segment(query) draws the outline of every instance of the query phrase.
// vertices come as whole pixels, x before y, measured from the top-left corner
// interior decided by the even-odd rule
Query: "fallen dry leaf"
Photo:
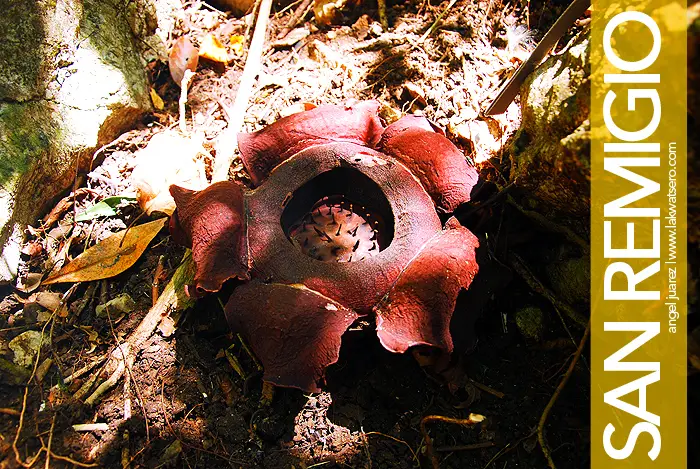
[[[48,284],[67,282],[77,282],[97,280],[115,276],[132,266],[138,259],[151,241],[165,225],[167,218],[163,218],[115,233],[98,244],[90,248],[74,259],[57,273],[46,279],[43,283]]]
[[[53,292],[40,292],[33,295],[35,302],[52,313],[56,312],[59,317],[66,317],[68,313],[67,307],[62,304],[63,296],[61,293]]]
[[[64,215],[63,214],[71,208],[75,199],[79,199],[93,191],[87,188],[79,188],[72,194],[63,198],[58,202],[47,216],[43,220],[43,230],[47,230]]]
[[[82,326],[75,326],[87,334],[88,341],[91,347],[86,351],[88,354],[93,352],[100,343],[99,336],[92,326],[80,325]]]
[[[206,59],[225,64],[229,63],[229,55],[224,45],[212,34],[208,34],[202,39],[200,47],[199,56]]]
[[[347,2],[346,0],[314,0],[313,7],[314,15],[317,23],[324,25],[330,25],[340,20],[341,16],[340,12]]]
[[[150,88],[150,95],[152,102],[154,106],[157,110],[163,110],[164,108],[164,102],[163,100],[153,88]]]
[[[14,352],[14,363],[25,368],[28,368],[32,366],[41,347],[48,344],[47,338],[43,336],[41,332],[30,330],[19,335],[10,341],[8,345],[10,349]]]
[[[18,277],[16,289],[25,293],[30,293],[36,289],[41,284],[41,280],[42,274],[30,272],[24,277]]]
[[[244,47],[245,40],[244,36],[238,35],[231,35],[230,40],[231,48],[237,56],[242,56]]]

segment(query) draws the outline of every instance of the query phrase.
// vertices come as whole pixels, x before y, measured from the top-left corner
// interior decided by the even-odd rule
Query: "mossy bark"
[[[123,4],[90,0],[39,1],[28,0],[0,0],[0,30],[3,37],[0,43],[0,141],[0,282],[12,281],[19,259],[19,243],[27,224],[33,224],[60,194],[71,186],[79,172],[85,170],[95,149],[110,141],[137,122],[138,117],[151,108],[145,71],[132,30],[133,16],[147,16],[153,10],[145,7],[151,0],[137,0],[144,8],[126,11]]]

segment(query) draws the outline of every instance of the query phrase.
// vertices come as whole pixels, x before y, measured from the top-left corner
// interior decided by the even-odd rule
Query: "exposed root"
[[[545,438],[544,429],[547,418],[557,399],[569,380],[582,353],[584,347],[590,334],[591,325],[589,320],[583,336],[566,372],[549,401],[542,414],[537,429],[538,440],[550,469],[556,469],[556,466],[551,456],[551,452]]]
[[[467,419],[459,419],[436,415],[430,415],[425,417],[421,420],[420,427],[421,433],[425,441],[426,447],[426,453],[431,460],[433,469],[439,469],[439,463],[434,453],[432,440],[427,431],[426,424],[434,422],[439,422],[455,424],[465,426],[473,426],[485,420],[484,416],[471,413]]]
[[[578,325],[585,328],[588,320],[566,303],[559,299],[534,276],[526,266],[524,262],[518,255],[511,253],[511,260],[510,264],[513,268],[523,279],[531,289],[545,298],[554,306],[554,308],[563,312]]]
[[[103,369],[112,371],[109,378],[102,382],[92,394],[85,400],[85,404],[94,405],[110,389],[119,382],[126,369],[131,367],[144,345],[151,336],[160,322],[174,311],[180,311],[189,307],[194,302],[185,294],[185,286],[192,282],[194,274],[194,265],[191,256],[187,254],[173,276],[156,303],[147,314],[134,332],[112,352]],[[76,394],[84,395],[82,389]]]
[[[406,441],[402,440],[386,434],[379,432],[369,432],[364,434],[366,436],[370,436],[374,435],[379,436],[390,439],[407,447],[411,454],[414,460],[418,466],[420,465],[418,457],[416,453]]]

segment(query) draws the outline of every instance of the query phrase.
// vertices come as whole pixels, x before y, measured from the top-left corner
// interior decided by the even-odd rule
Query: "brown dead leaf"
[[[88,354],[93,352],[100,343],[99,336],[92,326],[81,325],[76,327],[81,330],[87,334],[87,338],[90,345],[90,347],[87,351]]]
[[[229,60],[229,55],[224,45],[212,34],[208,34],[202,39],[199,51],[199,57],[223,64],[228,64]]]
[[[245,40],[244,36],[238,35],[230,35],[230,42],[231,48],[235,54],[239,57],[243,55],[244,46]]]
[[[25,293],[29,293],[35,290],[41,284],[41,280],[42,274],[41,273],[28,273],[25,277],[18,277],[16,288],[17,289]]]
[[[57,292],[50,292],[46,291],[37,293],[33,296],[34,301],[49,311],[53,311],[57,309],[61,304],[63,295]]]
[[[341,15],[340,12],[347,2],[347,0],[314,0],[313,7],[314,16],[317,22],[322,25],[330,25],[335,23],[341,19]]]
[[[58,202],[51,211],[43,220],[43,229],[45,230],[49,229],[52,225],[62,217],[64,213],[70,209],[73,205],[74,200],[82,197],[94,191],[87,188],[80,188],[75,191],[75,193],[65,197]]]
[[[42,283],[46,284],[89,281],[112,277],[124,271],[133,265],[145,250],[149,243],[158,233],[166,223],[167,217],[115,233],[98,244],[90,248],[74,259],[57,273],[51,276]]]
[[[157,110],[163,110],[165,105],[163,100],[158,94],[154,88],[150,88],[150,95],[152,102],[154,106]]]

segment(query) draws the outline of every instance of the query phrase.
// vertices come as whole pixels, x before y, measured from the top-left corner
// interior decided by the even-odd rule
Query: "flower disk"
[[[341,199],[334,200],[326,197],[314,205],[313,209],[291,228],[289,235],[292,241],[304,254],[321,261],[347,262],[358,261],[378,254],[380,250],[378,231],[379,223],[366,209],[357,211],[358,206]]]

